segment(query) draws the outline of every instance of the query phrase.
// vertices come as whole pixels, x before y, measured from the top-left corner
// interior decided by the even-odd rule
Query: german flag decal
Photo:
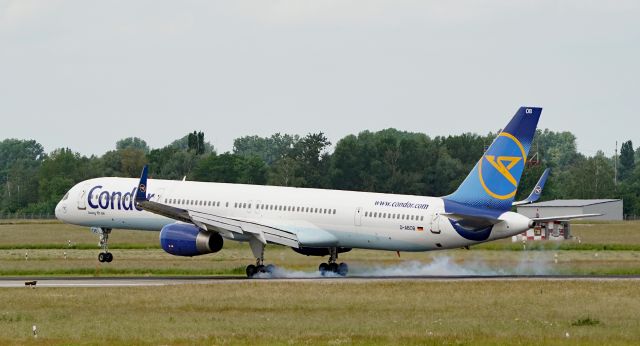
[[[422,226],[418,226],[420,227],[417,227],[417,231],[424,231],[424,228]]]

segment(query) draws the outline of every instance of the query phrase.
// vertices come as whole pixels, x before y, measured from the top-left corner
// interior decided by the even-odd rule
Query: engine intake
[[[178,256],[187,256],[189,257],[218,252],[223,248],[223,239],[218,232],[206,232],[191,224],[174,223],[164,226],[160,233],[160,243],[163,250],[170,254]]]

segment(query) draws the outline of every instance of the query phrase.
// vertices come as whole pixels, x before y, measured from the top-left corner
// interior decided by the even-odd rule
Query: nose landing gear
[[[104,228],[92,227],[91,229],[93,233],[98,234],[100,238],[99,242],[99,246],[100,246],[103,252],[99,253],[98,258],[99,262],[105,263],[103,262],[109,263],[113,261],[113,256],[108,250],[108,239],[112,229],[108,228]]]

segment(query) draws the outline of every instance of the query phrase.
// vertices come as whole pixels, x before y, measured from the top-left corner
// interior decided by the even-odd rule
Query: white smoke
[[[439,256],[434,258],[432,262],[428,263],[424,263],[419,261],[405,261],[395,265],[389,266],[359,267],[353,268],[350,274],[357,276],[392,277],[393,276],[461,276],[492,275],[503,275],[504,273],[494,270],[479,262],[459,264],[454,262],[449,256]]]
[[[521,253],[519,259],[514,265],[505,260],[504,265],[497,264],[493,268],[480,260],[466,261],[458,263],[450,256],[437,256],[427,263],[415,260],[405,261],[390,266],[375,265],[371,266],[363,265],[351,265],[347,276],[364,277],[392,277],[447,276],[489,276],[512,275],[548,275],[554,273],[552,254],[542,251],[527,251]],[[276,267],[272,273],[259,273],[253,277],[258,278],[309,278],[332,277],[342,277],[337,274],[328,272],[323,275],[318,271],[311,272],[291,270],[281,267]]]

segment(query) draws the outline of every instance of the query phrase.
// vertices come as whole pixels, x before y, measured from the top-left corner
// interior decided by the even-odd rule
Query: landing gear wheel
[[[103,251],[98,255],[99,262],[105,262],[109,263],[113,260],[113,256],[108,252],[108,241],[111,230],[110,228],[106,228],[92,227],[91,231],[96,234],[100,237],[99,245]]]
[[[338,256],[338,248],[329,248],[329,259],[328,263],[323,263],[319,265],[319,270],[322,276],[329,272],[337,274],[341,276],[345,276],[348,272],[348,266],[346,263],[342,263],[338,264],[337,262]]]
[[[330,268],[328,268],[330,272],[337,273],[338,271],[338,264],[336,263],[331,263],[327,266]]]
[[[337,273],[342,276],[346,276],[348,272],[348,265],[345,263],[343,262],[339,264],[338,267]]]
[[[248,278],[252,278],[257,272],[257,269],[255,265],[251,264],[246,267],[246,274]]]
[[[263,265],[258,265],[257,268],[257,272],[260,273],[265,273],[266,271],[265,266]]]

